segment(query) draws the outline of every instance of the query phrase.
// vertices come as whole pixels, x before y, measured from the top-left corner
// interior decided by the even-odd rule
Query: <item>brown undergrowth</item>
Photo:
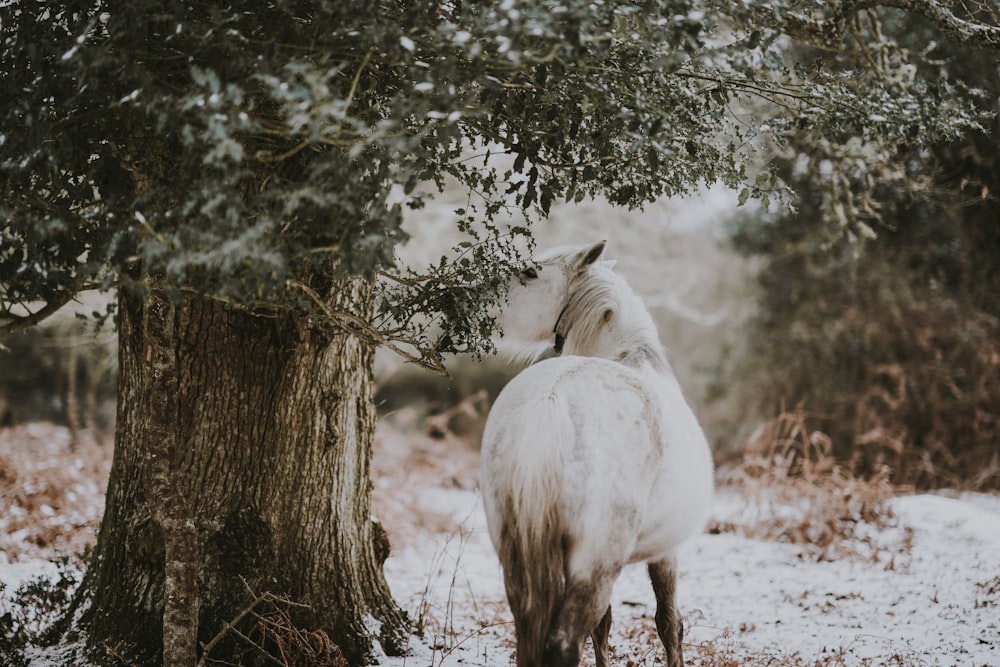
[[[256,664],[262,662],[278,665],[308,665],[312,667],[348,667],[348,663],[339,649],[324,631],[303,629],[293,618],[297,611],[308,610],[308,606],[271,593],[267,592],[253,596],[252,601],[230,622],[225,624],[216,636],[202,647],[202,654],[197,667],[233,664],[226,661],[216,661],[211,658],[212,650],[219,644],[227,640],[234,641],[240,645],[241,664]]]
[[[866,386],[850,410],[853,441],[849,465],[861,475],[884,469],[892,470],[892,480],[923,488],[947,488],[973,490],[997,488],[1000,483],[1000,395],[997,384],[1000,373],[1000,343],[988,336],[976,346],[961,350],[966,355],[961,365],[945,359],[938,349],[946,345],[936,329],[918,324],[915,331],[925,358],[931,358],[933,362],[920,364],[915,361],[874,365],[867,369]],[[982,315],[977,319],[986,321],[979,329],[1000,331],[1000,322]],[[973,328],[977,318],[970,317],[962,326]]]
[[[38,422],[0,429],[0,557],[12,562],[32,558],[51,558],[55,553],[70,558],[94,544],[95,528],[103,513],[103,501],[111,462],[112,448],[110,436],[96,440],[84,434],[74,447],[69,428],[43,422]]]
[[[737,514],[716,519],[709,528],[712,533],[733,532],[749,537],[800,545],[803,556],[816,560],[831,560],[847,557],[882,563],[891,568],[896,566],[896,555],[907,553],[912,535],[910,530],[884,531],[896,526],[896,519],[888,503],[893,496],[908,490],[891,484],[889,470],[885,466],[865,476],[857,476],[834,458],[831,438],[821,431],[809,428],[810,414],[801,408],[782,413],[759,428],[746,444],[741,461],[722,476],[719,486],[736,490],[743,499]],[[886,534],[893,536],[895,543],[886,543]]]

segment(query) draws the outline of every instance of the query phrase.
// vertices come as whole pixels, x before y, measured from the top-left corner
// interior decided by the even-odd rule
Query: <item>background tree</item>
[[[888,144],[872,143],[864,135],[824,136],[798,132],[784,149],[779,169],[798,194],[797,211],[780,213],[765,220],[746,218],[734,229],[737,248],[765,259],[759,278],[761,305],[739,373],[744,400],[767,417],[800,404],[811,416],[812,426],[831,434],[837,455],[867,475],[886,467],[895,482],[919,486],[1000,487],[1000,392],[996,380],[1000,365],[1000,202],[1000,127],[995,116],[981,127],[958,138],[944,137],[918,148],[906,136]],[[1000,90],[995,52],[943,39],[939,28],[922,16],[897,13],[859,15],[850,28],[849,50],[836,54],[803,51],[800,58],[821,58],[830,69],[854,70],[862,62],[876,62],[890,86],[909,86],[915,81],[937,78],[943,85],[979,86],[986,107],[994,105]],[[998,11],[983,4],[976,12],[981,19],[996,21]]]
[[[75,608],[52,632],[65,638],[82,629],[93,662],[191,664],[200,659],[254,662],[268,647],[265,637],[248,644],[224,626],[263,594],[296,601],[294,622],[326,632],[351,664],[372,658],[376,639],[387,652],[401,651],[405,620],[391,599],[378,565],[385,552],[368,513],[373,348],[384,343],[436,370],[446,351],[484,352],[491,324],[483,308],[522,261],[518,252],[530,238],[527,227],[508,223],[514,211],[543,216],[554,200],[601,196],[628,207],[711,182],[744,185],[755,152],[803,127],[834,140],[860,133],[876,146],[924,145],[974,128],[981,114],[970,93],[936,77],[915,76],[907,85],[894,85],[870,62],[863,76],[786,56],[782,33],[840,48],[857,13],[879,3],[844,2],[820,17],[810,4],[772,2],[509,0],[494,4],[384,1],[210,3],[91,0],[54,5],[16,0],[3,8],[0,78],[5,95],[0,117],[0,330],[17,331],[40,321],[84,289],[117,287],[120,363],[116,444],[105,517]],[[430,267],[396,267],[405,210],[418,207],[449,177],[469,188],[469,204],[454,213],[468,240]],[[918,10],[961,40],[997,44],[997,27],[966,21],[932,0],[885,2]],[[766,169],[744,192],[768,198],[779,181]]]

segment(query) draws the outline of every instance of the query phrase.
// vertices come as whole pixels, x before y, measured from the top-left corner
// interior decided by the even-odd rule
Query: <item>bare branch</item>
[[[227,634],[239,632],[235,628],[243,619],[252,613],[257,606],[263,603],[273,603],[278,599],[275,595],[269,592],[255,596],[248,605],[235,616],[232,621],[223,622],[222,627],[216,635],[207,643],[202,644],[202,654],[200,659],[197,663],[198,667],[204,667],[211,651],[219,642],[225,638]]]

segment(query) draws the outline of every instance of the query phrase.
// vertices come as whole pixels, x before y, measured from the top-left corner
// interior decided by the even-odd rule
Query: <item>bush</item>
[[[949,289],[917,258],[929,246],[903,237],[909,229],[885,234],[859,258],[836,262],[831,255],[773,257],[761,277],[765,296],[760,315],[751,327],[749,351],[738,367],[740,392],[751,395],[761,416],[779,413],[784,403],[800,403],[813,412],[815,425],[832,437],[832,452],[864,476],[888,465],[892,482],[924,488],[942,486],[977,488],[1000,488],[1000,386],[1000,316],[1000,306],[984,298],[978,304],[970,290],[980,290],[972,275]],[[901,249],[885,248],[893,241],[900,242]],[[964,267],[973,275],[977,266]]]
[[[68,605],[81,580],[83,573],[80,560],[61,557],[54,561],[56,568],[54,576],[39,575],[23,584],[9,596],[0,582],[0,608],[3,612],[0,616],[0,656],[3,664],[17,665],[26,664],[22,654],[25,648],[40,641],[54,620]]]
[[[888,554],[887,568],[895,567],[895,555],[907,553],[909,536],[904,530],[901,541],[890,543],[896,533],[883,530],[896,524],[888,502],[898,490],[889,483],[884,469],[863,477],[854,475],[833,457],[830,436],[813,428],[814,416],[800,409],[783,412],[760,427],[749,440],[740,463],[723,476],[723,484],[739,489],[741,501],[737,512],[714,522],[711,532],[736,532],[755,539],[767,539],[801,546],[803,556],[822,561],[850,557],[882,563]]]
[[[1000,224],[1000,131],[993,129],[914,153],[901,141],[892,153],[869,154],[862,137],[845,138],[838,143],[804,133],[795,137],[781,157],[783,177],[799,195],[796,212],[746,219],[732,227],[731,239],[741,252],[761,257],[759,313],[749,329],[746,352],[726,375],[736,394],[755,407],[758,422],[780,413],[783,405],[802,405],[814,415],[815,426],[831,437],[834,456],[864,476],[887,467],[891,481],[922,487],[1000,488]],[[955,80],[982,87],[990,100],[1000,93],[1000,77],[989,53],[944,42],[927,51],[919,66],[939,69]],[[885,18],[879,38],[894,36],[893,49],[920,51],[929,43],[927,26],[906,17]]]

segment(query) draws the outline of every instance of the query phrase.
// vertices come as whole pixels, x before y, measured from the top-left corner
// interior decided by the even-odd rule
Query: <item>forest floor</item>
[[[685,544],[680,553],[679,607],[686,626],[684,651],[688,665],[708,667],[878,665],[1000,667],[1000,496],[945,491],[932,494],[904,493],[877,480],[849,480],[830,467],[773,471],[745,465],[724,474],[708,531]],[[500,569],[487,534],[477,487],[478,452],[462,438],[425,436],[420,419],[402,413],[380,426],[374,453],[374,511],[389,533],[393,551],[384,568],[394,595],[415,624],[407,656],[383,658],[388,667],[513,666],[513,628],[503,591]],[[0,430],[0,615],[13,614],[24,624],[41,626],[45,611],[16,605],[29,597],[17,592],[38,579],[79,578],[79,553],[92,543],[103,509],[103,494],[110,466],[111,444],[85,438],[73,449],[66,429],[48,424],[30,424]],[[633,565],[618,579],[613,600],[612,664],[630,667],[662,665],[662,650],[655,635],[653,598],[643,567]],[[584,649],[584,664],[593,665],[592,651]]]

